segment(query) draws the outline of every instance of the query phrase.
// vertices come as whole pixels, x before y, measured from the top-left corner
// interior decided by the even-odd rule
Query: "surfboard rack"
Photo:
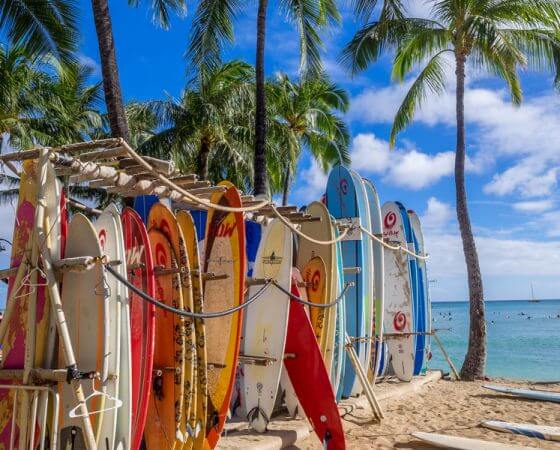
[[[224,280],[229,278],[229,274],[216,274],[212,272],[208,272],[200,274],[203,280],[204,281],[211,281]],[[195,272],[197,271],[192,271]]]
[[[103,265],[118,266],[122,262],[117,260],[109,261],[105,258],[85,257],[76,257],[74,258],[67,258],[53,261],[53,267],[57,274],[68,272],[81,272],[89,270],[97,265]],[[16,276],[20,265],[9,268],[0,270],[0,279],[7,279]]]
[[[361,267],[344,267],[343,270],[344,274],[360,274],[362,271]]]
[[[263,356],[258,356],[242,354],[239,354],[238,359],[238,365],[252,365],[261,366],[265,367],[271,365],[277,361],[277,359]]]
[[[269,279],[261,278],[253,278],[247,277],[245,283],[247,287],[253,286],[257,286],[264,285],[270,282],[270,280]]]
[[[345,348],[351,363],[359,380],[371,408],[374,419],[380,422],[384,417],[383,411],[376,397],[372,387],[367,378],[366,372],[360,362],[351,338],[346,333],[345,340]]]

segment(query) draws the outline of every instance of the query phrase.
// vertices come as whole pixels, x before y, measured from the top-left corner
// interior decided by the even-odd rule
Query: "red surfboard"
[[[140,448],[145,425],[151,388],[154,347],[155,321],[155,307],[142,299],[136,294],[129,290],[130,304],[131,336],[132,393],[132,426],[131,449],[136,450]],[[122,214],[123,232],[125,242],[126,256],[127,272],[129,282],[151,297],[155,297],[155,285],[153,260],[146,228],[141,218],[136,211],[130,208],[125,208]]]
[[[284,359],[284,365],[299,401],[305,413],[321,442],[330,450],[340,450],[345,449],[345,441],[343,427],[330,381],[312,325],[303,305],[291,299],[285,348],[285,354],[294,356]],[[291,291],[293,295],[300,297],[297,281],[293,273]]]

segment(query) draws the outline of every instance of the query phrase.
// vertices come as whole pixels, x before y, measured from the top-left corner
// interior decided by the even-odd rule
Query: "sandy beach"
[[[560,404],[531,401],[493,393],[481,387],[487,382],[458,382],[442,380],[423,386],[420,392],[398,398],[393,398],[381,402],[386,417],[381,424],[371,423],[368,409],[347,407],[344,422],[348,449],[428,449],[433,447],[421,443],[413,438],[410,434],[416,431],[421,431],[463,436],[537,448],[556,449],[560,448],[560,444],[506,433],[500,433],[480,427],[479,423],[484,420],[498,420],[560,426]],[[492,382],[517,387],[529,387],[544,390],[560,391],[560,384],[541,385],[505,380],[493,379]],[[291,449],[320,450],[321,446],[313,434]],[[391,388],[390,382],[377,386],[378,393]]]

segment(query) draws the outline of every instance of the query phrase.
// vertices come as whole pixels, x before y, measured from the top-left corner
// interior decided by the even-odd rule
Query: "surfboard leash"
[[[150,296],[135,286],[119,274],[113,267],[107,266],[106,269],[110,274],[144,300],[154,305],[159,308],[180,316],[198,319],[204,319],[217,318],[232,314],[246,308],[260,298],[262,295],[274,282],[273,280],[266,280],[262,287],[250,298],[243,303],[234,307],[218,312],[196,313],[172,307]]]

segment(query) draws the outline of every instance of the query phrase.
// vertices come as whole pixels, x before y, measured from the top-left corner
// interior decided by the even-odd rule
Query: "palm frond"
[[[390,146],[394,146],[398,133],[411,123],[414,117],[416,110],[427,97],[430,92],[439,96],[445,89],[445,60],[442,55],[448,50],[443,50],[432,57],[412,84],[395,116],[390,136]]]

